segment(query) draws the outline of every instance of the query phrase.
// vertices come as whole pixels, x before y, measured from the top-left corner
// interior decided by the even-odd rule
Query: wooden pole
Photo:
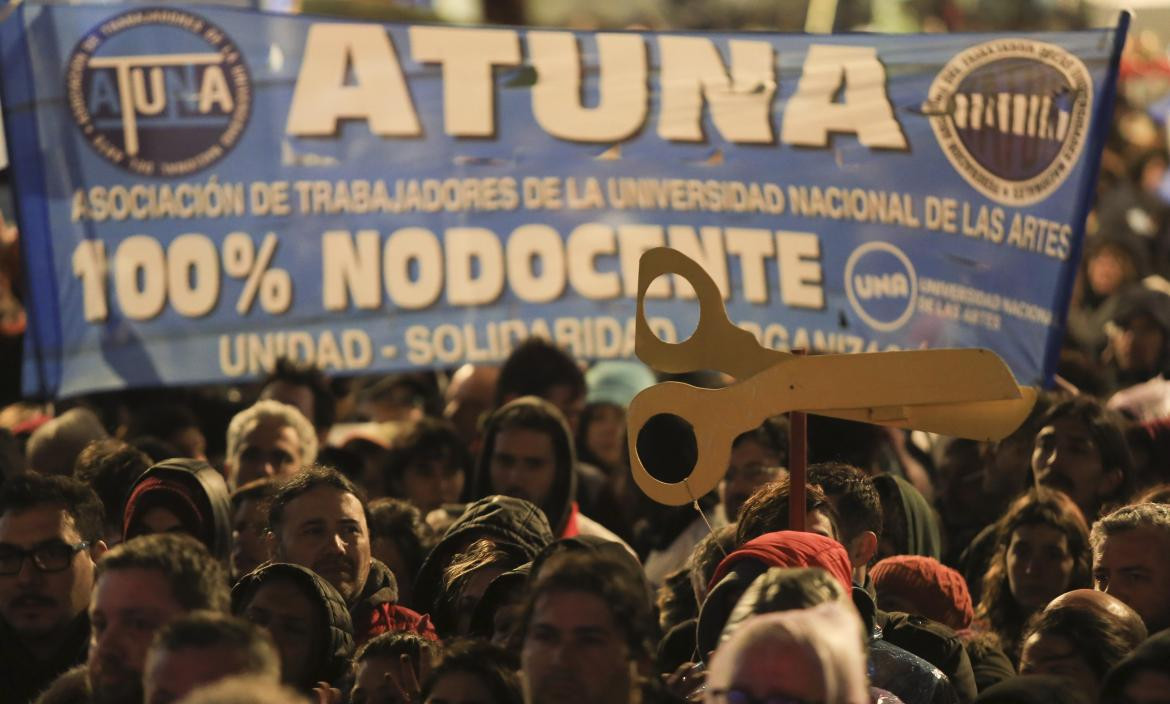
[[[788,469],[790,481],[789,496],[789,530],[805,531],[807,523],[806,519],[807,449],[807,413],[792,410],[789,414],[789,438]],[[793,350],[793,354],[804,355],[806,350]]]

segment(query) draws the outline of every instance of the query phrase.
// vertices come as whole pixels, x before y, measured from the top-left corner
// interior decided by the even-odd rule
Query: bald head
[[[1055,598],[1045,607],[1044,613],[1059,609],[1068,609],[1090,611],[1114,620],[1122,626],[1126,634],[1135,647],[1148,637],[1147,629],[1140,615],[1133,609],[1118,599],[1106,593],[1090,589],[1077,589],[1063,594]]]
[[[445,392],[445,402],[444,417],[454,423],[461,437],[466,441],[470,441],[477,436],[479,417],[491,410],[495,395],[499,372],[499,368],[465,364],[454,373]]]

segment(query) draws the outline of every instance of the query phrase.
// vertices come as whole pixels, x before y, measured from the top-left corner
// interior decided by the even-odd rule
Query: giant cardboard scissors
[[[980,440],[997,440],[1011,433],[1025,420],[1036,399],[1036,389],[1018,386],[1008,367],[994,352],[984,349],[949,349],[801,356],[766,348],[749,332],[730,323],[715,283],[697,263],[674,249],[658,248],[645,252],[640,261],[635,340],[635,354],[649,366],[660,371],[678,373],[699,370],[718,370],[737,378],[736,384],[719,390],[704,389],[677,382],[663,382],[641,391],[628,406],[628,438],[633,479],[648,497],[666,505],[682,505],[694,501],[716,487],[726,471],[734,439],[774,415],[795,411]],[[676,483],[661,482],[647,471],[637,449],[638,434],[650,419],[663,413],[680,417],[693,428],[698,457],[688,477]],[[697,328],[691,337],[681,343],[668,343],[658,338],[647,324],[643,301],[649,285],[661,274],[678,274],[693,286],[701,309]]]

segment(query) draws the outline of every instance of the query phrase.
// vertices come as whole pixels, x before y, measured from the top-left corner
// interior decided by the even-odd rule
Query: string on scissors
[[[698,499],[691,490],[689,477],[683,480],[683,485],[692,501],[692,505],[708,529],[710,535],[716,531],[708,518],[701,508]],[[716,546],[722,554],[725,559],[728,555],[719,541],[715,541]]]

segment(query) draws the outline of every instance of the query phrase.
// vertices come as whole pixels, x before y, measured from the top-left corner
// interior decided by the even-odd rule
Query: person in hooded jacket
[[[938,518],[930,504],[920,492],[907,481],[893,474],[881,474],[873,477],[873,483],[878,492],[882,505],[883,525],[876,558],[880,560],[893,555],[919,555],[941,560],[942,544]]]
[[[128,495],[123,515],[123,541],[142,535],[176,532],[188,533],[205,545],[214,557],[226,566],[230,564],[232,527],[229,493],[222,475],[203,460],[175,458],[162,461],[152,466],[136,480]]]
[[[302,565],[311,569],[335,587],[345,600],[354,626],[355,641],[359,646],[378,634],[393,631],[414,631],[431,638],[437,638],[429,618],[397,603],[397,582],[389,568],[371,555],[368,512],[360,489],[338,471],[329,467],[314,466],[305,468],[281,485],[269,506],[269,547],[274,560]]]
[[[507,403],[491,415],[485,428],[483,444],[475,470],[472,495],[478,497],[502,494],[527,500],[539,506],[546,516],[555,536],[562,538],[580,535],[590,535],[625,544],[616,534],[580,512],[576,499],[577,476],[574,470],[577,463],[572,433],[563,415],[553,404],[533,396],[525,396]]]
[[[497,495],[485,497],[469,504],[427,556],[419,570],[414,585],[414,603],[420,608],[440,616],[435,625],[440,633],[448,633],[454,625],[442,621],[443,610],[435,608],[443,596],[443,573],[453,557],[480,539],[490,539],[499,548],[523,562],[531,561],[554,537],[544,512],[536,505],[523,499]]]
[[[317,574],[301,566],[287,563],[268,563],[241,578],[231,592],[232,613],[269,630],[280,654],[282,682],[308,695],[321,685],[346,690],[344,680],[348,675],[354,650],[353,627],[345,602],[335,588]]]

